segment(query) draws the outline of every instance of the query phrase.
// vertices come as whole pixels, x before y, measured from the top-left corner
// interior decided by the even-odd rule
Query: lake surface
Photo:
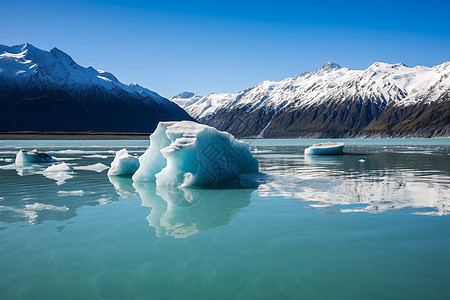
[[[246,189],[199,189],[161,190],[151,183],[134,183],[128,178],[108,178],[104,165],[109,166],[117,150],[126,147],[131,154],[141,155],[148,146],[149,141],[0,141],[0,299],[450,299],[450,139],[344,139],[346,155],[331,157],[304,157],[304,148],[319,140],[247,140],[259,162],[261,174],[243,177]],[[36,149],[51,155],[71,166],[73,171],[44,172],[48,165],[17,167],[13,163],[18,149]]]

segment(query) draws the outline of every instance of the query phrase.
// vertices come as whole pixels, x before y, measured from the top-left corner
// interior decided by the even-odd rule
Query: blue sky
[[[319,68],[328,60],[353,69],[364,69],[377,60],[391,63],[402,62],[410,66],[421,65],[432,66],[450,60],[450,1],[317,1],[191,1],[145,1],[133,0],[89,1],[85,0],[73,1],[4,1],[0,4],[0,43],[9,45],[27,42],[46,50],[56,47],[68,53],[79,64],[111,72],[124,83],[136,82],[167,97],[186,90],[201,94],[238,91],[255,85],[262,80],[277,80]]]

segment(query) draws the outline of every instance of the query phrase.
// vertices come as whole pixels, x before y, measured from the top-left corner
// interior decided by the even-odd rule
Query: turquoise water
[[[260,163],[261,174],[244,178],[249,189],[207,189],[161,190],[150,184],[134,184],[127,178],[109,179],[99,163],[109,166],[116,151],[125,147],[133,154],[142,154],[149,141],[0,141],[0,299],[450,299],[450,139],[346,139],[345,155],[334,157],[303,157],[303,150],[317,140],[249,140],[253,153]],[[42,171],[48,166],[17,167],[13,165],[15,154],[21,148],[45,151],[73,167],[72,171],[50,174]]]

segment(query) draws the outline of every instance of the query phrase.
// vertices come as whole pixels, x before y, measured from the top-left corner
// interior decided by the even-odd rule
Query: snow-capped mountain
[[[152,131],[160,120],[193,120],[190,116],[177,105],[154,92],[135,84],[126,85],[120,82],[113,74],[90,67],[85,68],[75,63],[71,57],[55,47],[50,51],[45,51],[28,44],[23,45],[9,46],[0,45],[0,90],[1,116],[0,131],[34,130],[41,131],[51,130],[56,131],[123,131],[145,132]]]
[[[182,108],[188,107],[189,106],[193,104],[202,98],[202,96],[197,95],[191,92],[185,91],[183,92],[170,98],[171,101],[174,102]]]
[[[313,72],[308,72],[276,82],[272,81],[263,81],[256,86],[242,91],[236,94],[209,94],[191,104],[184,107],[188,113],[199,121],[230,132],[240,137],[299,137],[303,136],[320,137],[336,137],[370,135],[390,136],[403,135],[430,136],[450,136],[450,61],[433,67],[418,66],[411,68],[403,64],[375,63],[365,70],[352,70],[328,61],[323,67]]]

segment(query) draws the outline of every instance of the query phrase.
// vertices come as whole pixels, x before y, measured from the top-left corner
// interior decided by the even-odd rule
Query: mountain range
[[[77,64],[69,55],[54,47],[51,51],[45,51],[28,44],[13,46],[0,46],[0,131],[70,131],[125,132],[152,132],[156,127],[159,121],[180,120],[194,120],[184,110],[174,103],[152,91],[135,84],[122,84],[113,74],[90,67],[85,68]]]
[[[183,93],[171,99],[180,105],[194,118],[201,122],[231,133],[238,137],[294,138],[301,137],[327,138],[332,137],[399,137],[403,136],[420,137],[450,136],[450,61],[433,67],[418,66],[411,68],[401,63],[393,64],[377,62],[365,70],[352,70],[328,61],[323,67],[313,72],[308,72],[279,81],[263,81],[254,87],[249,88],[235,94],[211,94],[201,97],[194,94]]]
[[[307,72],[277,82],[267,80],[237,93],[199,95],[189,92],[180,93],[169,100],[137,84],[123,84],[113,74],[90,67],[86,68],[79,65],[67,54],[56,48],[46,52],[29,44],[12,46],[0,46],[0,131],[85,131],[110,132],[152,132],[160,121],[195,120],[231,133],[238,137],[292,138],[305,137],[325,138],[334,137],[429,137],[450,136],[450,61],[431,67],[420,66],[409,67],[401,63],[393,64],[376,62],[365,70],[352,70],[328,61],[322,68],[312,72]]]

